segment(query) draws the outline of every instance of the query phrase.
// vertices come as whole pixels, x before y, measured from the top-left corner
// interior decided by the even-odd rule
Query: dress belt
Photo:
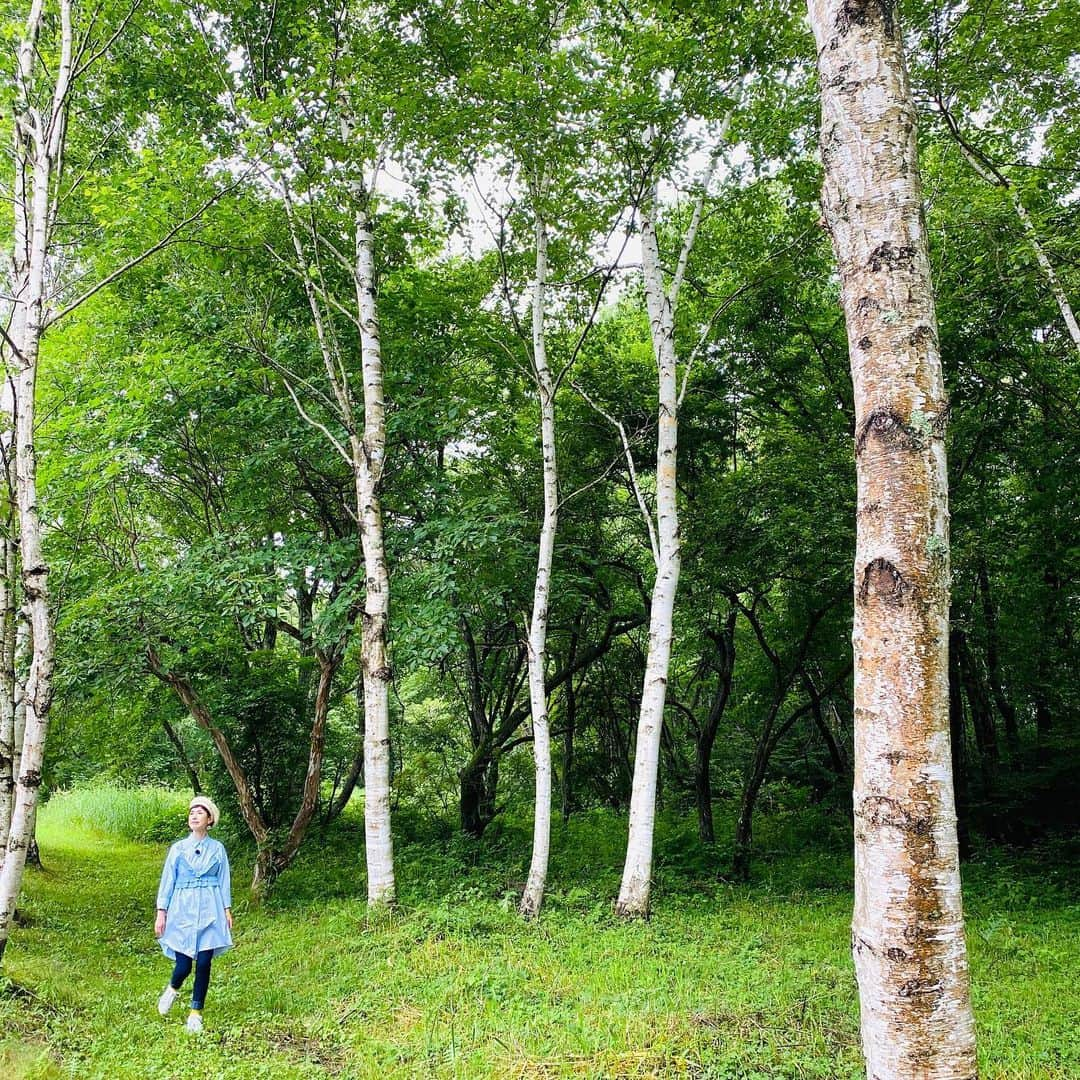
[[[199,877],[191,876],[178,878],[175,884],[174,888],[179,889],[204,889],[214,887],[218,885],[218,879],[216,874]]]

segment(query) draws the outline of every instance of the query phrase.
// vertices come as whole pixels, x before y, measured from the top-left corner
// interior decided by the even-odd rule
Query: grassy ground
[[[154,1003],[170,969],[151,937],[153,898],[164,847],[95,832],[79,814],[45,812],[39,831],[45,869],[28,875],[21,925],[8,946],[0,989],[0,1076],[17,1080],[211,1077],[236,1080],[342,1077],[560,1077],[841,1078],[861,1076],[855,991],[848,949],[850,860],[821,840],[822,822],[790,816],[763,821],[754,884],[743,888],[716,881],[721,852],[703,853],[683,823],[670,823],[659,833],[656,912],[648,924],[622,925],[609,911],[618,880],[624,824],[607,815],[588,815],[556,831],[551,890],[540,924],[524,926],[513,911],[513,895],[528,859],[528,832],[507,826],[478,845],[430,835],[398,842],[402,910],[378,922],[365,912],[358,855],[363,839],[355,821],[345,821],[282,878],[268,906],[252,912],[237,898],[236,949],[216,962],[202,1038],[182,1031],[183,1009],[161,1020]],[[1080,1038],[1075,1010],[1080,913],[1065,884],[1068,872],[997,853],[968,868],[965,889],[983,1078],[1064,1080],[1080,1076]],[[233,874],[241,897],[246,869],[241,853]]]

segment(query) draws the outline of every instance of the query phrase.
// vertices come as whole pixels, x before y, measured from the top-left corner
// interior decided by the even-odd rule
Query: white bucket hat
[[[204,795],[197,795],[191,799],[189,806],[189,810],[196,807],[200,807],[208,813],[210,818],[209,826],[215,825],[218,821],[220,816],[220,812],[214,802],[208,797]]]

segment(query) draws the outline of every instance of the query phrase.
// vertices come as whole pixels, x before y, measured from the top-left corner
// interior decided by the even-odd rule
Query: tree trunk
[[[1009,755],[1014,768],[1021,768],[1018,724],[1016,710],[1005,693],[1000,667],[997,613],[991,594],[988,571],[985,558],[980,557],[978,568],[978,580],[987,638],[987,667],[988,679],[995,703],[1003,721]]]
[[[575,738],[576,732],[577,706],[576,691],[571,678],[567,683],[566,692],[565,714],[566,724],[564,736],[564,754],[562,784],[562,803],[561,810],[563,821],[567,822],[574,808],[574,793]]]
[[[862,1041],[868,1076],[881,1080],[969,1080],[976,1075],[975,1041],[963,923],[949,736],[948,646],[949,572],[945,399],[917,162],[916,115],[906,77],[900,28],[892,0],[809,0],[810,19],[817,43],[822,107],[821,154],[825,172],[823,204],[838,261],[855,395],[858,504],[853,643],[855,659],[855,905],[852,940],[860,996]]]
[[[733,876],[738,881],[745,882],[749,880],[753,836],[752,832],[753,818],[756,802],[766,775],[767,761],[770,751],[760,743],[752,765],[743,787],[735,828],[732,867]]]
[[[949,674],[949,704],[950,738],[957,818],[958,854],[962,861],[969,859],[971,855],[969,823],[970,819],[965,740],[965,719],[963,697],[961,693],[961,681],[957,663],[957,651],[954,645],[956,631],[950,631]]]
[[[956,669],[960,675],[970,711],[984,789],[990,789],[993,785],[999,760],[997,737],[990,701],[974,656],[967,642],[966,634],[960,629],[949,636],[957,651],[957,662]]]
[[[708,631],[708,637],[717,648],[716,669],[718,682],[716,693],[705,722],[697,732],[695,743],[694,781],[698,815],[699,837],[703,843],[714,843],[715,837],[712,808],[711,769],[711,757],[719,727],[731,690],[735,659],[734,641],[738,609],[732,605],[722,631]]]
[[[197,724],[209,733],[234,785],[242,817],[256,844],[257,856],[251,888],[253,902],[259,904],[265,898],[279,874],[290,865],[301,845],[315,811],[320,787],[326,724],[333,681],[343,657],[342,648],[316,652],[319,672],[309,744],[309,759],[299,806],[283,842],[276,847],[273,832],[260,812],[255,793],[242,764],[235,755],[225,734],[214,722],[212,715],[186,678],[165,668],[154,646],[147,646],[145,652],[150,672],[173,690]]]
[[[16,570],[15,543],[9,535],[0,538],[0,860],[6,848],[14,801],[16,777],[15,762],[15,701],[16,673],[15,669],[16,593]]]
[[[647,917],[649,910],[659,754],[673,631],[673,615],[681,562],[677,504],[677,415],[678,403],[673,298],[664,287],[656,232],[656,185],[653,181],[642,210],[641,238],[646,295],[655,359],[658,368],[659,396],[656,465],[656,576],[651,599],[648,653],[639,716],[630,809],[628,845],[616,911],[625,917]]]
[[[552,770],[546,677],[546,646],[554,546],[558,519],[558,480],[555,435],[555,385],[547,360],[545,321],[548,239],[541,205],[546,195],[546,182],[542,179],[534,189],[535,214],[535,270],[532,319],[533,363],[540,408],[543,469],[543,520],[540,534],[532,613],[528,636],[528,679],[535,765],[535,791],[533,845],[528,880],[518,909],[523,918],[532,919],[540,913],[546,881],[550,846]]]
[[[699,738],[696,743],[695,754],[694,780],[697,809],[699,836],[702,843],[711,844],[715,842],[715,836],[712,806],[711,771],[711,756],[714,743],[714,738]]]
[[[328,808],[322,824],[324,827],[341,815],[348,804],[363,773],[363,746],[360,752],[354,756],[341,789],[333,800]]]
[[[9,334],[14,345],[16,418],[16,484],[24,602],[31,627],[32,655],[26,686],[26,717],[21,760],[4,861],[0,874],[0,961],[5,950],[35,820],[53,690],[55,650],[48,584],[49,569],[44,557],[38,500],[35,445],[35,398],[39,348],[45,325],[46,264],[53,213],[53,174],[62,162],[72,64],[72,21],[70,0],[59,0],[59,48],[51,103],[43,110],[34,84],[40,35],[45,24],[42,0],[33,0],[18,51],[14,125],[16,171],[13,269],[14,305]]]
[[[362,656],[365,718],[365,839],[369,905],[391,905],[396,899],[390,808],[391,767],[389,725],[389,693],[392,676],[387,645],[389,614],[389,575],[386,562],[380,491],[383,476],[386,438],[381,340],[376,307],[373,221],[362,207],[355,215],[356,276],[355,282],[360,329],[364,411],[363,439],[352,438],[357,507],[365,567],[365,593],[362,629]]]
[[[168,739],[173,746],[182,765],[187,774],[194,795],[199,795],[202,791],[200,779],[196,770],[188,755],[181,739],[175,730],[166,718],[162,717],[162,725]]]
[[[487,752],[475,756],[459,773],[460,785],[460,821],[462,832],[478,840],[496,815],[495,799],[498,775],[498,758]]]

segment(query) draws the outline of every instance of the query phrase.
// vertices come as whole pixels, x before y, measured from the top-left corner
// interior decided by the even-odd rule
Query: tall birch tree
[[[550,842],[552,767],[545,664],[552,567],[558,518],[558,477],[555,435],[555,383],[547,357],[546,306],[548,239],[544,208],[547,191],[546,171],[532,184],[535,209],[535,267],[532,302],[532,360],[540,409],[543,489],[543,511],[531,616],[528,631],[528,682],[533,734],[536,786],[535,790],[533,844],[528,880],[520,903],[520,913],[527,918],[533,918],[539,913],[546,884]]]
[[[55,177],[62,168],[74,58],[74,37],[70,0],[59,2],[55,76],[42,78],[43,56],[53,51],[54,43],[42,41],[52,24],[43,0],[33,0],[18,44],[14,85],[13,159],[15,164],[14,233],[12,264],[13,310],[6,345],[15,391],[15,465],[23,595],[32,633],[32,659],[25,694],[26,712],[19,769],[3,865],[0,869],[0,960],[4,952],[33,829],[51,702],[55,649],[37,491],[37,473],[34,440],[35,416],[34,403],[40,344],[47,320],[47,262],[56,212]]]
[[[855,658],[855,902],[852,943],[860,996],[862,1041],[868,1075],[878,1080],[967,1079],[976,1076],[975,1044],[962,913],[949,733],[948,628],[950,580],[945,427],[947,414],[917,159],[915,112],[905,71],[902,36],[894,3],[811,0],[808,10],[818,50],[822,118],[820,143],[824,172],[823,204],[839,268],[855,396],[858,499],[853,642]]]
[[[131,118],[124,116],[105,132],[96,132],[74,177],[65,171],[74,96],[105,63],[139,7],[139,2],[116,9],[104,4],[82,13],[68,0],[31,0],[22,28],[15,33],[14,66],[10,77],[13,184],[10,199],[13,211],[10,317],[1,349],[14,400],[14,480],[22,609],[26,618],[29,661],[21,702],[17,704],[12,757],[20,762],[0,882],[0,961],[3,955],[33,833],[53,691],[56,655],[49,578],[38,489],[36,398],[41,347],[46,330],[139,263],[184,236],[184,231],[219,195],[220,191],[133,257],[109,252],[115,266],[96,277],[94,265],[79,265],[81,237],[57,238],[73,196],[106,154],[106,146]]]
[[[650,609],[649,635],[643,688],[638,722],[627,851],[616,911],[629,918],[648,915],[651,887],[653,842],[659,757],[673,635],[674,609],[681,563],[677,489],[678,414],[680,399],[675,331],[679,297],[704,210],[704,202],[717,160],[713,155],[703,174],[670,282],[665,282],[657,234],[659,210],[658,179],[654,170],[647,180],[640,210],[643,279],[654,359],[659,373],[655,483],[655,513],[647,507],[639,484],[634,484],[649,534],[655,570]],[[627,461],[633,465],[627,443]]]

